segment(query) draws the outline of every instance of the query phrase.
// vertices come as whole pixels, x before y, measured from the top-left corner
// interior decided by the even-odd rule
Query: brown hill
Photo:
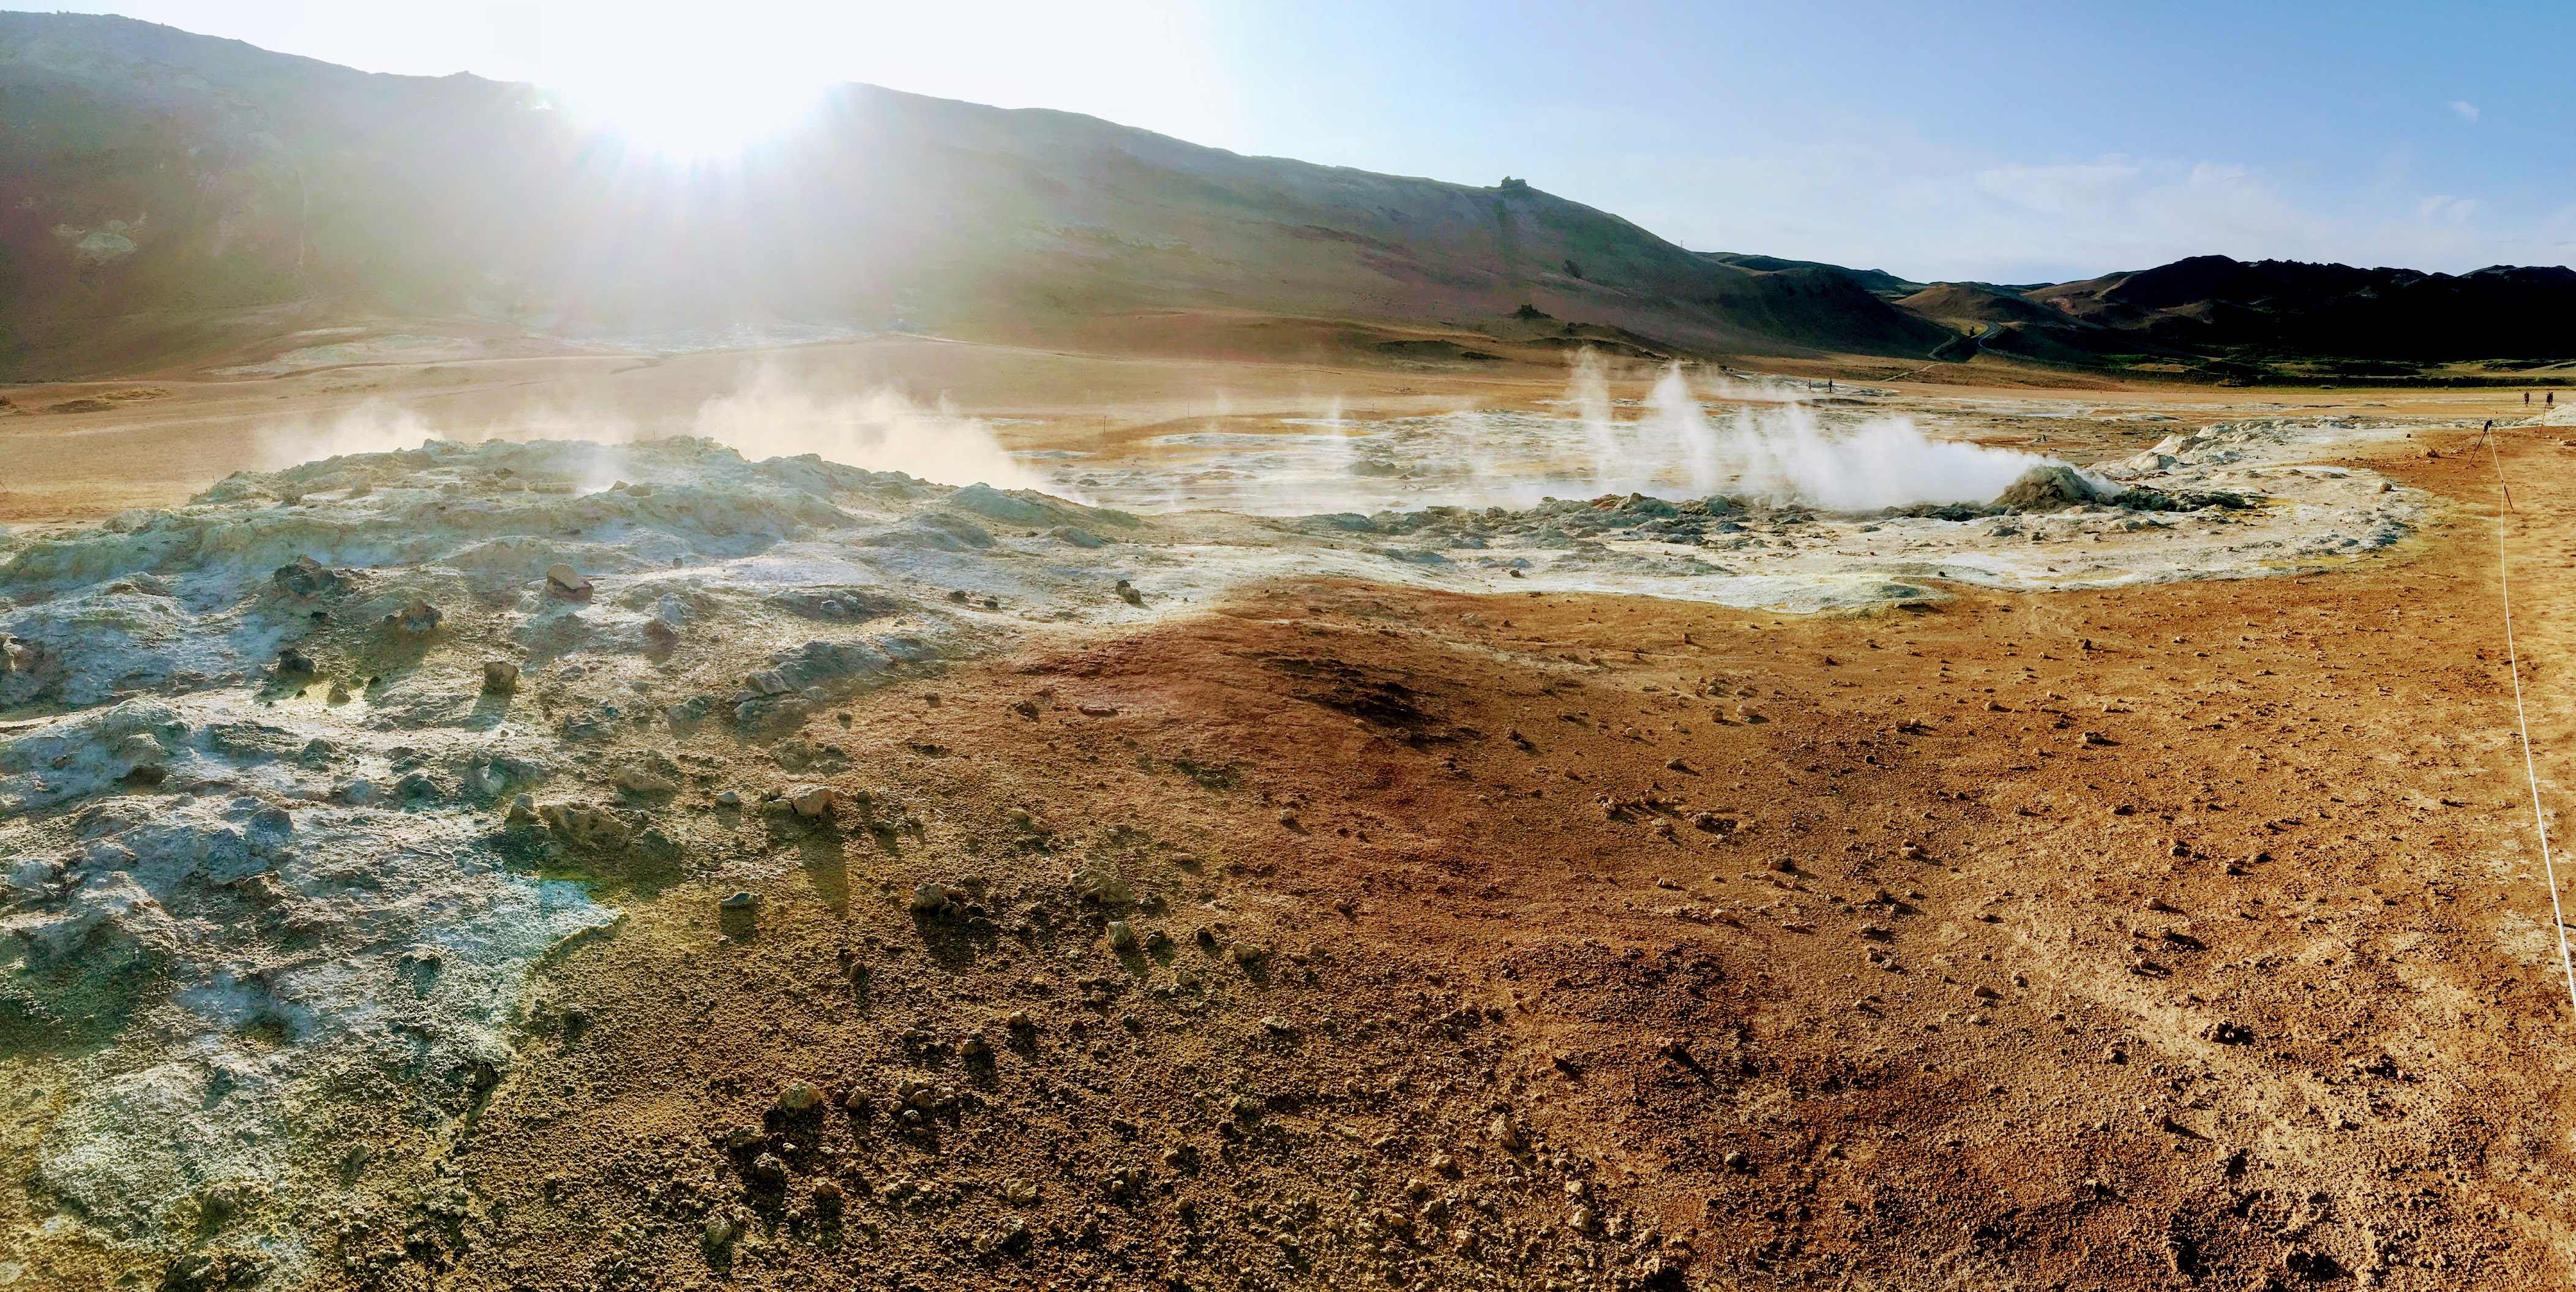
[[[0,372],[56,376],[261,355],[289,334],[333,327],[423,330],[534,345],[549,339],[892,325],[1021,337],[1120,312],[1200,308],[1388,321],[1490,323],[1529,303],[1552,318],[1651,339],[1654,352],[1922,354],[1945,332],[1890,307],[1846,272],[1819,268],[1748,269],[1685,250],[1621,219],[1512,180],[1483,188],[1228,153],[1070,113],[1002,110],[848,85],[804,132],[721,168],[694,170],[628,153],[581,133],[533,87],[458,77],[379,76],[115,17],[0,14],[0,182],[16,197],[0,215]]]

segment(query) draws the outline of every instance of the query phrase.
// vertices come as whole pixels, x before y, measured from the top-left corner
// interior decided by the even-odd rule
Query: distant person
[[[2522,393],[2522,402],[2526,407],[2531,403],[2530,396],[2530,392],[2526,391]]]

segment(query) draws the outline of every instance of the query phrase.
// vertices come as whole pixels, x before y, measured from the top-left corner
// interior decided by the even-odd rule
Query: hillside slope
[[[1948,337],[1837,271],[1744,269],[1681,249],[1622,219],[1512,181],[1486,189],[1235,154],[1063,112],[1008,111],[848,85],[804,131],[725,168],[685,171],[584,134],[533,87],[457,77],[379,76],[115,17],[0,14],[0,374],[57,376],[256,356],[290,333],[435,321],[447,332],[606,338],[782,325],[1042,332],[1050,320],[1138,310],[1229,309],[1328,317],[1475,324],[1531,303],[1554,318],[1622,329],[1678,352],[1921,354]]]

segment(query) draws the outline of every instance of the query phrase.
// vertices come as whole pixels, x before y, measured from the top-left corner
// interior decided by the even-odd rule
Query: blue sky
[[[922,4],[500,0],[350,4],[342,0],[130,0],[74,7],[117,12],[377,71],[537,80],[636,117],[756,121],[755,106],[842,79],[982,102],[1082,111],[1224,148],[1481,184],[1507,174],[1627,217],[1686,246],[1836,261],[1921,278],[2048,281],[2130,269],[2206,251],[2460,271],[2492,263],[2569,263],[2576,250],[2576,116],[2560,69],[2576,41],[2576,6],[2126,3],[1440,3],[1426,2]]]

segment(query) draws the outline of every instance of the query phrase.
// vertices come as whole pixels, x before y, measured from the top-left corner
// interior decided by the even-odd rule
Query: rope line
[[[2542,852],[2562,966],[2570,990],[2571,1009],[2576,1009],[2576,960],[2571,960],[2567,931],[2547,831],[2519,675],[2518,660],[2512,626],[2509,572],[2505,542],[2505,516],[2497,515],[2500,596],[2517,719],[2534,814],[2536,831]],[[2499,491],[2510,503],[2495,438],[2485,436]]]

